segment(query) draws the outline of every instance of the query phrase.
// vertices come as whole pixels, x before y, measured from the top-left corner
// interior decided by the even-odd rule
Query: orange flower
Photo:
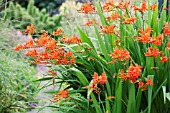
[[[159,34],[156,38],[152,37],[150,40],[150,43],[154,44],[158,46],[161,46],[162,43],[164,38],[163,35],[164,34]]]
[[[127,80],[127,74],[123,72],[125,71],[122,69],[121,69],[120,73],[120,77],[122,80],[123,81]]]
[[[130,80],[131,83],[135,83],[138,77],[139,77],[142,70],[142,67],[137,64],[135,66],[132,64],[131,64],[127,71],[127,73],[124,73],[124,70],[121,70],[120,73],[120,77],[123,81],[126,80]]]
[[[142,36],[138,36],[137,35],[136,40],[144,43],[149,43],[150,42],[154,39],[153,37],[151,41],[151,39],[150,35],[152,31],[151,27],[149,25],[144,32],[142,28],[139,30],[139,32],[141,35]],[[160,38],[159,37],[159,39],[160,39]]]
[[[24,49],[22,48],[24,47],[20,44],[19,44],[13,49],[17,51]]]
[[[42,60],[46,60],[50,58],[50,54],[47,52],[46,51],[42,52],[42,53],[38,55],[38,59],[44,61]]]
[[[151,49],[153,48],[148,48],[148,52],[145,53],[145,56],[157,58],[156,57],[161,54],[161,50],[160,52],[157,48]]]
[[[70,39],[70,40],[67,41],[71,43],[73,44],[78,43],[82,43],[81,39],[79,38],[74,34]]]
[[[149,26],[147,27],[145,32],[149,34],[152,32],[152,28]]]
[[[68,38],[67,39],[66,35],[63,35],[63,38],[61,38],[60,42],[63,42],[69,44],[77,44],[82,43],[81,39],[79,38],[74,34],[72,37]]]
[[[168,10],[168,8],[163,8],[163,10]]]
[[[25,48],[29,48],[34,47],[34,44],[33,40],[29,40],[22,46]]]
[[[102,29],[102,33],[103,32],[107,34],[113,34],[114,32],[114,28],[117,26],[114,25],[113,27],[112,23],[110,26],[104,26],[104,29]]]
[[[114,2],[115,1],[111,0],[107,2],[103,5],[102,10],[106,12],[107,12],[111,11],[114,6]]]
[[[63,99],[64,98],[68,98],[68,92],[69,94],[68,89],[64,90],[60,90],[60,92],[56,94],[55,95],[53,100],[50,101],[52,102],[56,102]]]
[[[25,33],[31,34],[31,35],[35,33],[36,31],[36,30],[33,24],[29,26],[27,26],[27,30],[26,28]]]
[[[170,51],[170,40],[167,45],[168,50]]]
[[[106,84],[107,80],[107,77],[105,72],[104,71],[99,79],[100,84]]]
[[[111,53],[112,60],[117,60],[115,59],[120,60],[122,61],[123,60],[129,60],[130,59],[130,55],[128,51],[127,50],[123,50],[121,47],[119,50],[117,46],[116,48],[115,48],[113,53]]]
[[[152,10],[156,10],[155,9],[157,6],[157,4],[154,4],[150,5],[150,9]]]
[[[139,80],[138,82],[139,88],[143,88],[144,87],[144,83],[143,82]]]
[[[147,11],[147,6],[146,1],[143,1],[142,4],[141,8],[140,8],[135,5],[133,6],[134,10],[134,11],[138,11],[142,13],[145,13],[143,12]]]
[[[60,35],[63,31],[62,28],[58,28],[54,33],[53,31],[53,35],[56,36]]]
[[[139,8],[135,5],[135,4],[132,6],[134,9],[134,11],[137,11],[141,9]]]
[[[60,90],[61,99],[62,98],[64,98],[68,97],[68,89],[64,90]]]
[[[71,57],[73,54],[69,49],[66,54],[67,57]]]
[[[36,49],[33,49],[29,51],[26,53],[26,56],[30,56],[34,57],[38,55],[38,53]]]
[[[38,47],[39,46],[43,46],[48,43],[51,39],[52,38],[45,33],[43,33],[40,38],[36,41]]]
[[[118,12],[114,11],[111,16],[105,18],[107,18],[107,21],[111,20],[114,21],[115,21],[115,20],[120,18],[120,16]]]
[[[147,86],[148,85],[144,84],[145,83],[140,80],[138,82],[139,89],[140,88],[142,88],[142,91],[147,90]]]
[[[135,83],[137,78],[139,77],[142,70],[142,67],[137,64],[135,66],[132,64],[131,64],[127,71],[127,79],[128,79],[133,83]]]
[[[147,11],[147,8],[146,1],[143,1],[142,4],[141,11],[144,11],[142,12]]]
[[[109,96],[104,100],[108,100],[113,99],[116,97],[114,96]]]
[[[65,56],[61,61],[60,59],[60,63],[65,65],[68,64],[68,60]]]
[[[70,63],[73,64],[71,63],[75,64],[76,62],[74,56],[71,56],[71,57]]]
[[[93,78],[92,87],[97,87],[97,85],[99,81],[98,73],[94,72]]]
[[[83,13],[87,14],[90,13],[94,13],[95,9],[95,8],[92,4],[91,2],[88,2],[82,6],[78,11],[79,13]],[[95,11],[95,13],[96,13],[96,12]]]
[[[95,25],[96,23],[97,25],[97,23],[96,19],[93,18],[93,20],[88,19],[88,22],[82,26],[92,26],[94,22]]]
[[[55,72],[51,70],[47,71],[50,72],[52,76],[56,75],[56,72]]]
[[[55,94],[54,99],[49,101],[53,102],[56,102],[60,100],[59,95],[60,94]]]
[[[106,84],[107,80],[107,77],[104,71],[100,77],[99,78],[98,73],[94,72],[93,78],[92,81],[92,86],[91,84],[87,86],[81,88],[85,89],[90,88],[90,91],[88,92],[88,96],[90,92],[91,93],[93,91],[98,94],[101,93],[101,89],[97,87],[99,86],[97,86],[99,82],[101,84]],[[90,85],[91,85],[91,86],[90,87]]]
[[[136,40],[144,43],[150,42],[150,35],[145,33],[141,35],[143,36],[139,37],[140,36],[136,37]]]
[[[146,82],[146,86],[150,85],[153,86],[153,83],[150,77],[151,76],[149,76]]]
[[[133,17],[129,18],[125,18],[125,21],[121,23],[126,24],[131,24],[135,22],[136,19],[137,21],[137,18],[136,17]]]
[[[126,9],[130,3],[130,1],[126,1],[128,2],[119,2],[119,4],[114,7],[121,9]]]
[[[166,36],[170,35],[170,29],[167,21],[166,23],[165,21],[163,29],[164,33],[165,37]]]
[[[165,56],[164,55],[163,53],[160,61],[160,62],[164,63],[162,62],[168,62],[169,59]]]
[[[57,42],[53,39],[46,44],[46,49],[54,50],[56,48],[56,44]]]
[[[57,51],[54,52],[50,54],[50,58],[54,60],[55,59],[59,59],[60,57],[60,53]]]

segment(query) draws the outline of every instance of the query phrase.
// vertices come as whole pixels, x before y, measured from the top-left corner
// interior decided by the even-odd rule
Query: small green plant
[[[0,20],[1,27],[0,30],[0,35],[1,33],[0,40],[1,40],[0,45],[0,113],[10,113],[21,112],[25,112],[34,107],[35,107],[38,101],[35,98],[36,93],[38,84],[36,83],[31,82],[37,79],[35,76],[36,72],[35,68],[30,66],[30,63],[26,62],[26,59],[20,55],[14,52],[13,52],[12,48],[15,44],[16,45],[18,39],[20,39],[16,37],[16,30],[13,29],[8,23],[3,20]]]
[[[54,32],[51,30],[58,28],[60,25],[60,21],[61,17],[60,15],[56,15],[52,17],[49,16],[49,14],[47,14],[46,9],[42,9],[41,12],[34,4],[34,0],[30,0],[28,5],[27,8],[23,8],[20,4],[12,2],[10,2],[8,8],[5,10],[6,14],[5,19],[11,20],[12,21],[12,25],[17,29],[23,30],[23,29],[31,23],[37,25],[35,26],[38,30],[42,29],[46,30],[50,32]]]

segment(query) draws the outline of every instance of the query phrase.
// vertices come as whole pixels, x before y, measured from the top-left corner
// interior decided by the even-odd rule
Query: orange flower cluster
[[[58,101],[63,99],[64,98],[68,98],[68,92],[69,94],[68,89],[64,90],[59,90],[61,91],[57,94],[55,94],[54,99],[50,101],[53,102],[58,102]]]
[[[64,48],[59,47],[61,46],[56,46],[57,43],[51,36],[50,37],[44,29],[42,32],[42,34],[39,39],[35,40],[29,40],[23,45],[19,44],[18,46],[13,49],[16,50],[16,51],[24,49],[29,49],[28,51],[27,50],[26,56],[30,56],[34,58],[35,63],[46,64],[50,63],[66,65],[71,64],[75,64],[76,62],[72,52],[68,50],[69,51],[65,51]],[[77,37],[74,35],[73,37],[63,42],[67,43],[81,43],[81,40]],[[36,47],[41,47],[45,48],[43,52],[38,52],[35,48],[38,48]],[[58,29],[54,35],[59,35],[61,30],[62,29]],[[31,49],[28,48],[33,48],[35,49]]]
[[[30,56],[35,57],[39,54],[38,53],[36,49],[31,49],[33,50],[29,50],[26,54],[26,56]]]
[[[163,54],[162,54],[160,62],[164,63],[162,62],[168,62],[169,58],[168,58]]]
[[[165,37],[166,36],[170,35],[170,28],[167,21],[166,23],[165,21],[163,29],[164,33]]]
[[[126,9],[130,3],[130,1],[126,2],[120,2],[116,5],[115,3],[114,5],[114,0],[111,0],[107,2],[103,5],[102,10],[105,12],[109,12],[115,8],[124,9]]]
[[[127,71],[127,73],[124,73],[124,70],[121,70],[120,74],[120,78],[123,80],[130,80],[131,83],[135,83],[138,78],[139,77],[142,70],[142,67],[137,64],[135,66],[132,64],[131,64]]]
[[[147,90],[147,86],[150,86],[148,85],[153,86],[153,83],[149,75],[148,78],[146,82],[146,84],[143,84],[145,83],[140,80],[138,82],[138,87],[143,89],[142,90],[142,91]]]
[[[155,37],[151,37],[149,43],[156,44],[154,45],[161,46],[162,45],[164,37],[163,34],[159,34],[155,39]]]
[[[142,4],[141,8],[140,8],[135,5],[133,6],[134,10],[134,11],[138,11],[142,13],[145,13],[143,12],[147,11],[147,6],[146,1],[143,1]]]
[[[102,10],[105,12],[109,12],[113,9],[111,8],[114,8],[114,1],[111,1],[111,0],[107,2],[103,5]]]
[[[37,47],[46,46],[46,48],[54,49],[54,46],[56,46],[56,41],[49,36],[45,33],[44,32],[38,40],[29,40],[23,45],[19,44],[16,48],[13,49],[18,51],[19,50],[31,48],[35,47],[36,48]]]
[[[111,21],[109,20],[115,21],[116,19],[120,19],[120,14],[118,12],[114,11],[111,16],[106,17],[107,21]]]
[[[137,36],[139,37],[136,37],[136,40],[141,42],[146,43],[150,41],[150,35],[152,31],[151,27],[147,27],[146,31],[143,31],[141,27],[140,31],[141,37]]]
[[[104,71],[100,77],[99,78],[98,73],[94,72],[93,78],[92,81],[92,86],[86,86],[82,88],[84,89],[89,88],[92,90],[90,91],[95,91],[96,93],[100,93],[100,87],[99,89],[97,85],[99,84],[99,83],[104,85],[105,84],[107,83],[107,77],[105,72]]]
[[[127,9],[127,8],[130,3],[130,1],[125,1],[127,2],[119,2],[119,4],[117,5],[115,5],[115,7],[123,10],[123,9]]]
[[[116,26],[111,24],[110,26],[104,26],[104,29],[103,27],[102,32],[106,33],[107,34],[113,34],[114,33],[114,29]]]
[[[155,10],[157,6],[157,4],[152,4],[151,6],[150,4],[150,9],[153,10]]]
[[[79,38],[74,34],[72,37],[68,38],[67,39],[66,35],[62,35],[64,36],[60,39],[60,42],[63,42],[69,44],[77,44],[82,43],[81,39]]]
[[[160,34],[156,37],[150,37],[152,30],[149,26],[146,30],[147,31],[143,31],[141,28],[140,31],[141,36],[137,36],[136,39],[136,40],[141,42],[144,43],[149,43],[154,44],[158,46],[161,46],[163,42],[164,37],[163,34]]]
[[[51,35],[50,37],[44,29],[42,32],[42,34],[39,39],[35,40],[29,40],[23,45],[19,44],[16,48],[13,49],[17,51],[19,50],[31,48],[33,48],[45,46],[47,48],[52,50],[55,49],[56,43],[57,43],[52,37],[51,39]]]
[[[90,14],[95,13],[96,13],[95,10],[95,8],[91,2],[88,2],[82,6],[78,11],[77,9],[78,13]]]
[[[62,34],[63,31],[62,28],[59,28],[54,32],[53,33],[54,36],[58,36],[58,35]]]
[[[24,47],[20,44],[19,44],[13,49],[17,51],[24,49],[22,48]]]
[[[121,23],[126,24],[131,24],[135,22],[136,19],[137,21],[137,18],[136,17],[132,17],[130,18],[125,18],[124,22]]]
[[[120,48],[120,49],[117,47],[116,47],[113,52],[112,54],[111,52],[111,56],[114,63],[116,60],[126,61],[124,60],[130,60],[130,55],[128,51],[127,50],[123,50],[123,48]]]
[[[33,24],[29,26],[27,26],[27,30],[26,28],[25,33],[32,35],[36,32],[35,26]]]
[[[75,58],[76,57],[74,57],[72,52],[68,50],[69,51],[65,52],[64,49],[62,49],[59,47],[54,50],[49,52],[45,51],[39,54],[38,55],[35,59],[34,57],[36,63],[48,63],[53,60],[54,60],[54,61],[50,63],[59,64],[65,65],[74,64],[76,63]]]
[[[149,51],[145,53],[145,56],[157,58],[156,57],[161,54],[161,50],[160,52],[157,48],[153,48],[153,49],[151,47],[147,48],[148,50]]]
[[[96,19],[93,18],[93,20],[88,19],[88,22],[82,26],[92,26],[94,22],[95,25],[96,23],[97,25],[97,23]]]

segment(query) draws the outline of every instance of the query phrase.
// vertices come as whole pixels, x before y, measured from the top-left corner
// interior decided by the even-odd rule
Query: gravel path
[[[39,103],[36,108],[31,110],[32,111],[26,112],[29,113],[52,113],[51,109],[44,106],[48,106],[50,104],[50,100],[54,98],[50,96],[52,95],[49,95],[43,92],[46,92],[50,90],[53,90],[54,88],[56,89],[55,87],[51,86],[48,87],[43,89],[38,93],[36,97],[39,101]],[[38,73],[36,76],[39,78],[43,78],[43,73],[44,75],[47,71],[48,73],[48,68],[43,65],[38,65],[37,64],[36,69]],[[40,83],[40,87],[42,87],[48,84],[49,81],[44,81]]]

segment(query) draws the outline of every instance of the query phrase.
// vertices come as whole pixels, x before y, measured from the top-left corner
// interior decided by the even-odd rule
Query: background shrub
[[[8,7],[5,11],[7,12],[5,13],[4,11],[3,16],[4,18],[12,21],[12,25],[17,29],[18,29],[22,30],[26,28],[26,26],[31,25],[29,24],[34,24],[35,26],[38,30],[42,29],[46,30],[50,32],[54,32],[51,30],[57,29],[59,27],[60,23],[61,16],[60,15],[56,15],[52,17],[50,17],[47,13],[45,8],[41,10],[38,9],[34,4],[34,0],[30,0],[27,6],[27,8],[22,7],[20,4],[14,2],[10,2]]]

